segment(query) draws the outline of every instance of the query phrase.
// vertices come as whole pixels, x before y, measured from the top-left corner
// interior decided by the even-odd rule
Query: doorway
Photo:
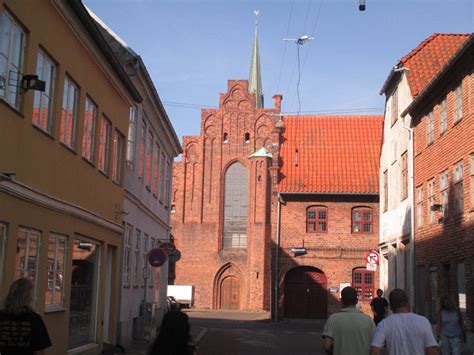
[[[288,271],[285,277],[284,288],[284,313],[286,318],[298,318],[321,319],[327,318],[327,279],[322,271],[313,267],[304,266],[302,267],[297,267]]]
[[[221,284],[220,301],[220,309],[240,310],[240,280],[236,277],[230,276],[223,279]]]

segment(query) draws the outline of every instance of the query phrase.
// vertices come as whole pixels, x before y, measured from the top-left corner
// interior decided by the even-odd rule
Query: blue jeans
[[[461,355],[461,350],[462,338],[460,337],[448,337],[450,336],[441,335],[441,345],[440,349],[442,355]]]

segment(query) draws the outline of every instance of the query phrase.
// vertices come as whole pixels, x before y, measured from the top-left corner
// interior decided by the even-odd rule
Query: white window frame
[[[154,144],[153,153],[153,160],[152,181],[152,191],[155,198],[158,196],[158,187],[159,179],[158,177],[159,171],[158,172],[159,167],[159,163],[160,149],[159,145],[156,143]]]
[[[134,170],[135,162],[135,154],[136,132],[137,121],[138,115],[138,111],[136,106],[130,107],[129,120],[129,128],[127,138],[127,149],[126,162],[130,169]]]
[[[428,207],[429,223],[434,223],[435,221],[435,211],[433,210],[435,202],[435,181],[436,180],[432,179],[428,181]]]
[[[77,106],[79,94],[79,90],[77,86],[73,81],[73,80],[66,76],[64,80],[63,102],[61,111],[60,134],[60,141],[65,145],[74,150],[75,141],[77,118]],[[69,137],[67,132],[70,125],[71,127],[71,136]]]
[[[453,113],[453,122],[455,123],[461,120],[463,116],[463,99],[462,80],[461,82],[456,88],[454,91]]]
[[[123,273],[123,287],[129,287],[130,283],[132,255],[132,245],[133,233],[134,229],[131,224],[127,223],[125,226],[124,241],[124,259],[123,266],[124,264]]]
[[[95,146],[95,135],[97,119],[98,107],[88,96],[85,101],[84,108],[83,130],[82,149],[82,157],[90,162],[94,162]],[[87,116],[92,112],[92,119],[93,120],[89,121]]]
[[[56,304],[55,303],[47,304],[45,298],[45,310],[48,311],[60,309],[64,309],[65,283],[65,279],[67,260],[67,248],[68,244],[67,241],[67,237],[56,234],[50,234],[48,238],[48,268],[47,272],[48,282],[48,290],[50,289],[50,285],[49,272],[53,272],[53,280],[57,280],[57,273],[61,272],[63,276],[59,278],[61,285],[61,302]],[[55,238],[55,251],[53,268],[51,271],[49,268],[49,250],[50,238]],[[57,261],[58,263],[58,255],[59,245],[61,242],[64,243],[64,247],[63,252],[64,252],[62,269],[58,268]],[[52,295],[51,297],[54,301],[55,286],[52,290]]]
[[[101,122],[99,141],[99,150],[98,163],[98,167],[100,171],[107,175],[110,169],[110,138],[112,130],[112,124],[110,120],[103,116]]]
[[[154,137],[153,133],[150,129],[147,133],[146,137],[145,158],[145,185],[149,192],[150,190],[151,192],[152,177],[153,171],[153,151]]]
[[[419,228],[423,227],[424,218],[423,217],[423,186],[419,186],[418,188],[417,186],[417,227]]]
[[[149,235],[146,233],[144,233],[142,247],[142,261],[143,259],[142,269],[141,286],[144,287],[144,283],[145,269],[146,268],[148,267],[147,258],[148,247],[149,239]]]
[[[449,184],[449,175],[448,171],[446,171],[440,174],[440,202],[443,207],[443,216],[444,218],[447,214],[449,202],[449,196],[448,192]]]
[[[457,213],[462,213],[464,209],[464,184],[463,180],[464,176],[464,166],[462,160],[455,165],[454,170],[454,183],[455,201],[455,206],[454,211]]]
[[[43,80],[45,83],[45,92],[38,91],[34,91],[34,98],[32,124],[51,135],[52,130],[52,114],[54,91],[54,87],[56,71],[56,67],[52,59],[41,50],[39,50],[37,56],[36,70],[39,80]],[[42,113],[45,108],[47,111],[47,116],[44,122]],[[35,123],[35,109],[37,109],[37,120]],[[48,72],[47,67],[49,67],[49,77],[46,76]],[[47,106],[42,104],[47,100]],[[40,59],[41,61],[41,67],[40,64]]]
[[[448,116],[447,111],[447,98],[445,97],[441,102],[439,107],[440,113],[440,134],[442,134],[446,131],[448,126],[447,117]]]
[[[429,145],[433,143],[435,138],[434,125],[434,112],[432,111],[428,114],[427,129],[427,145]]]
[[[148,266],[150,269],[150,273],[149,288],[154,287],[156,274],[156,268]],[[156,243],[156,239],[154,237],[150,237],[150,245],[148,249],[147,254],[148,256],[148,252],[155,248]],[[148,260],[145,261],[148,263]]]
[[[114,149],[113,153],[112,172],[112,180],[118,184],[121,184],[122,180],[122,169],[123,151],[123,147],[124,137],[121,133],[116,130],[114,133]]]
[[[137,228],[135,231],[136,240],[135,241],[135,248],[134,252],[135,256],[134,279],[134,286],[138,286],[140,282],[140,258],[141,234],[141,230]]]
[[[41,232],[33,229],[22,227],[18,229],[17,242],[17,246],[18,248],[19,234],[21,233],[25,233],[25,258],[22,268],[15,268],[15,278],[24,277],[29,278],[28,273],[32,271],[34,272],[34,278],[32,281],[34,285],[35,300],[36,300],[36,296],[38,273],[38,262],[40,255]],[[34,236],[36,239],[36,247],[34,265],[33,269],[28,268],[29,265],[30,253],[29,254],[31,241]],[[21,260],[20,262],[16,265],[21,265]]]
[[[143,180],[144,176],[144,172],[146,168],[146,139],[147,125],[143,116],[143,123],[142,121],[140,140],[139,150],[138,169],[138,178]]]
[[[20,105],[20,92],[22,71],[24,59],[25,45],[25,32],[13,17],[6,10],[0,11],[0,63],[4,61],[5,71],[0,73],[0,87],[4,87],[0,91],[0,98],[2,98],[16,109],[19,109]],[[9,20],[8,29],[8,44],[4,49],[2,40],[5,21]],[[15,35],[19,36],[19,44],[15,44]],[[15,79],[14,76],[16,72],[16,86],[14,83]],[[2,50],[5,49],[7,53]]]

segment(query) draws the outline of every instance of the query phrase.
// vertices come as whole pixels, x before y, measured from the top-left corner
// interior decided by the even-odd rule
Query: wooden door
[[[285,317],[290,318],[300,318],[323,319],[327,318],[327,280],[324,274],[318,269],[310,267],[299,267],[289,271],[285,278],[284,297]]]
[[[225,309],[240,310],[240,280],[235,277],[228,277],[223,280],[221,284],[220,297],[220,309]]]

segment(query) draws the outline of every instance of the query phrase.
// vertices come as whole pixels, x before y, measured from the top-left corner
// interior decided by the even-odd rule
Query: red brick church
[[[367,308],[378,281],[377,273],[366,270],[365,255],[378,247],[379,196],[378,191],[378,166],[383,120],[383,116],[284,116],[280,114],[282,95],[274,95],[274,108],[264,108],[261,80],[257,34],[256,32],[249,80],[229,80],[227,92],[219,95],[219,109],[202,109],[200,136],[183,136],[183,158],[174,165],[172,205],[172,234],[183,258],[175,265],[174,285],[194,285],[196,307],[217,309],[272,310],[276,317],[324,318],[338,308],[340,288],[351,284],[359,290],[361,302]]]

